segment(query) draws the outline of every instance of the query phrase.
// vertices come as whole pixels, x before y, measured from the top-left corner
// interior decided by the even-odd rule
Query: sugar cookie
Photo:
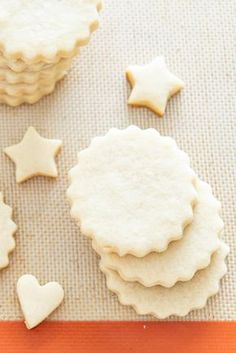
[[[98,11],[101,6],[101,0],[5,0],[1,0],[0,5],[0,48],[2,53],[8,60],[21,59],[29,64],[40,61],[53,62],[62,57],[72,57],[79,46],[87,44],[89,40],[91,32],[95,30],[98,26]]]
[[[30,65],[25,62],[21,60],[13,60],[7,59],[1,55],[0,56],[0,69],[2,70],[9,69],[16,73],[31,72],[37,72],[44,69],[49,69],[55,65],[61,60],[67,60],[65,59],[58,58],[57,62],[53,63],[47,63],[43,61],[38,62]]]
[[[35,91],[33,94],[28,94],[30,95],[25,94],[16,96],[0,93],[0,103],[6,104],[10,106],[15,107],[25,103],[29,104],[33,104],[40,100],[41,98],[50,94],[55,90],[55,87],[57,82],[52,83],[52,84],[40,87],[40,89]]]
[[[115,271],[102,267],[101,269],[105,274],[108,288],[117,294],[120,302],[125,305],[131,305],[137,313],[142,315],[151,314],[161,319],[167,318],[168,316],[173,315],[183,316],[188,314],[191,310],[203,308],[206,304],[208,298],[216,294],[219,290],[219,284],[220,280],[225,274],[227,270],[225,259],[229,251],[228,247],[225,243],[221,242],[220,248],[214,253],[210,264],[207,268],[197,272],[191,280],[186,282],[179,282],[174,286],[170,288],[166,288],[161,286],[156,286],[147,288],[140,284],[135,282],[125,282]]]
[[[130,66],[126,71],[126,75],[128,80],[132,86],[132,91],[130,96],[128,100],[128,103],[135,106],[144,106],[151,109],[160,116],[164,115],[167,103],[169,98],[181,90],[184,86],[184,82],[174,75],[168,70],[166,66],[164,57],[160,57],[155,58],[150,64],[140,66],[136,65]]]
[[[33,83],[21,83],[11,84],[0,80],[0,98],[5,95],[22,98],[29,96],[35,96],[40,92],[41,95],[43,95],[50,90],[54,90],[55,87],[57,82],[63,78],[67,73],[67,71],[61,71],[63,72],[59,72],[55,73],[55,75],[51,80],[49,77],[45,79],[42,79]]]
[[[9,68],[0,68],[0,83],[4,82],[5,85],[9,84],[13,84],[24,83],[31,84],[38,83],[49,84],[57,79],[57,77],[64,77],[64,72],[69,69],[71,65],[72,59],[61,59],[57,64],[53,65],[49,68],[45,68],[39,71],[31,71],[33,72],[28,71],[18,72],[20,73],[15,72]]]
[[[17,283],[17,292],[22,311],[25,318],[25,323],[27,328],[31,329],[37,326],[44,320],[60,305],[63,300],[64,296],[64,291],[62,287],[59,283],[55,282],[50,282],[42,286],[39,284],[37,279],[31,275],[27,274],[20,277]]]
[[[1,96],[7,95],[11,97],[16,97],[23,98],[29,96],[35,96],[39,93],[44,95],[44,92],[48,92],[48,90],[54,90],[55,87],[57,82],[61,80],[67,73],[68,72],[59,72],[55,74],[55,76],[51,79],[42,79],[33,83],[18,83],[14,84],[6,83],[6,81],[0,81],[0,98],[1,100]]]
[[[13,251],[15,247],[15,241],[13,236],[16,231],[17,227],[15,223],[12,220],[12,208],[5,204],[3,200],[3,195],[4,194],[0,193],[0,269],[5,267],[8,266],[9,262],[9,256],[8,258],[9,253]]]
[[[70,172],[71,185],[68,190],[68,196],[72,203],[71,214],[80,223],[82,232],[96,241],[99,246],[109,252],[116,252],[121,256],[128,254],[142,257],[153,251],[164,251],[170,241],[183,237],[183,228],[193,220],[193,207],[196,202],[197,193],[194,186],[195,175],[189,166],[189,160],[186,154],[178,148],[174,140],[169,137],[163,137],[154,129],[141,130],[133,125],[124,130],[112,129],[103,137],[95,138],[87,149],[79,153],[79,163]]]
[[[165,252],[159,253],[152,253],[142,258],[138,258],[131,255],[120,257],[114,253],[105,253],[93,243],[94,248],[101,256],[101,266],[107,268],[118,271],[119,275],[125,280],[130,281],[137,281],[147,287],[157,285],[161,285],[167,287],[171,287],[178,281],[189,281],[197,271],[208,266],[210,262],[211,256],[218,248],[220,241],[218,237],[223,228],[223,222],[219,215],[220,207],[220,203],[213,197],[211,189],[209,185],[197,179],[196,185],[196,189],[198,193],[198,200],[194,210],[194,217],[192,222],[184,231],[184,236],[179,240],[170,244]]]
[[[70,61],[75,57],[73,56],[78,55],[79,51],[79,49],[77,49],[76,54],[68,58],[58,58],[52,63],[48,63],[44,61],[40,61],[33,64],[28,64],[22,60],[20,59],[14,60],[8,59],[0,55],[0,69],[2,70],[9,69],[17,74],[23,73],[28,73],[38,72],[42,70],[49,70],[54,67],[54,66],[69,60]]]
[[[59,152],[63,143],[59,140],[48,139],[41,137],[33,127],[29,127],[23,138],[21,142],[15,145],[8,147],[4,149],[5,154],[15,163],[16,167],[16,181],[20,183],[35,176],[40,176],[57,177],[58,175],[57,169],[55,161],[55,157]]]

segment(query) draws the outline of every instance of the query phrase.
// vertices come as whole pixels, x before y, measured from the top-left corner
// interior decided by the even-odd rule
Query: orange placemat
[[[26,330],[22,322],[0,322],[0,352],[3,353],[101,353],[155,353],[159,352],[164,353],[236,353],[236,322],[145,322],[55,322],[51,321],[43,324],[37,328],[30,331]]]

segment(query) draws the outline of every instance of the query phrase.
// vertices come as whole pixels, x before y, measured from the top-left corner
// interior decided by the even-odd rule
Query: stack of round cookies
[[[72,59],[79,52],[79,47],[88,43],[91,32],[95,30],[98,26],[98,12],[101,7],[101,0],[1,0],[0,5],[0,103],[4,103],[15,106],[25,103],[34,103],[44,96],[50,93],[54,90],[56,83],[65,76],[71,65]]]
[[[210,186],[199,179],[190,167],[188,156],[179,149],[172,138],[162,136],[154,129],[141,130],[137,127],[131,126],[124,130],[112,129],[103,137],[94,138],[89,147],[79,153],[79,162],[70,172],[71,184],[68,191],[68,196],[72,204],[71,215],[80,223],[81,231],[93,240],[92,245],[101,258],[100,267],[106,276],[108,288],[117,294],[121,304],[132,305],[138,314],[152,314],[159,318],[165,318],[171,315],[186,315],[190,310],[201,308],[206,304],[207,299],[218,291],[220,280],[226,272],[225,259],[228,253],[228,247],[218,238],[223,228],[223,223],[220,217],[220,203],[213,197]]]

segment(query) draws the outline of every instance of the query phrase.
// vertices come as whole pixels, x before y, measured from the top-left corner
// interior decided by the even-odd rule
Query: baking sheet
[[[14,219],[18,226],[16,237],[17,246],[10,258],[10,264],[8,268],[0,272],[0,320],[22,319],[15,292],[16,281],[23,273],[33,273],[42,283],[57,279],[65,288],[65,302],[50,318],[54,320],[138,320],[142,319],[155,320],[151,316],[139,317],[131,308],[122,306],[117,299],[106,287],[104,278],[98,268],[98,258],[91,248],[90,241],[80,234],[77,226],[70,217],[65,192],[68,186],[67,171],[76,163],[77,152],[88,145],[92,137],[106,133],[110,127],[124,128],[133,123],[143,128],[154,127],[162,134],[174,137],[179,145],[190,155],[192,165],[200,176],[212,185],[214,193],[222,203],[222,214],[225,224],[224,238],[231,248],[228,263],[229,272],[222,282],[220,294],[210,300],[204,309],[192,312],[182,320],[236,320],[236,269],[235,212],[234,205],[236,192],[235,177],[235,121],[233,67],[233,20],[234,0],[197,0],[135,0],[107,0],[101,16],[101,28],[94,34],[90,45],[84,48],[67,78],[59,84],[55,93],[32,106],[25,105],[15,109],[0,105],[0,149],[20,141],[28,126],[32,125],[45,137],[62,139],[64,144],[63,150],[58,160],[59,178],[55,181],[44,178],[35,178],[21,185],[15,183],[13,163],[0,153],[0,188],[4,193],[6,202],[14,208]],[[157,55],[164,55],[171,70],[186,82],[186,89],[169,102],[165,117],[161,120],[148,110],[128,107],[126,103],[130,88],[124,77],[125,68],[129,65],[148,62]],[[179,320],[175,316],[169,320]]]

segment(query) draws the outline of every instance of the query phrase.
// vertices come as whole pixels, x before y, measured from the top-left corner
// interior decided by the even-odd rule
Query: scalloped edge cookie
[[[17,229],[17,225],[13,222],[12,217],[12,208],[6,204],[4,202],[3,194],[4,193],[0,192],[0,269],[7,267],[9,264],[9,255],[15,248],[15,240],[13,236]]]
[[[0,68],[0,86],[2,82],[3,81],[7,84],[13,85],[21,83],[33,84],[39,81],[40,81],[39,84],[48,84],[52,82],[52,80],[55,80],[58,75],[63,71],[67,71],[70,67],[72,62],[72,59],[61,59],[57,64],[53,65],[52,64],[49,68],[47,67],[39,71],[31,71],[33,72],[28,71],[18,72],[18,73],[8,68],[2,69],[4,68]]]
[[[99,18],[98,13],[101,9],[103,4],[102,0],[88,0],[78,3],[74,2],[63,4],[63,2],[58,3],[52,4],[48,1],[24,3],[19,0],[15,0],[14,4],[6,2],[2,4],[3,10],[0,19],[0,23],[4,22],[4,30],[0,27],[0,50],[3,56],[8,60],[16,60],[20,59],[28,64],[33,64],[42,61],[49,63],[53,63],[60,58],[67,58],[76,55],[78,47],[88,44],[91,34],[99,27]],[[63,17],[64,25],[66,20],[64,7],[74,7],[68,15],[67,19],[69,26],[72,21],[73,14],[77,14],[74,6],[78,6],[78,18],[83,18],[79,25],[73,17],[73,23],[78,25],[71,29],[69,28],[67,32],[61,25],[62,33],[59,33],[58,29],[53,27],[54,34],[57,30],[60,36],[55,36],[55,40],[51,40],[45,44],[46,31],[50,30],[48,28],[51,20],[54,27],[53,18],[54,14],[58,23]],[[31,24],[35,25],[36,21],[40,22],[40,26],[44,29],[44,33],[41,29],[42,37],[38,32],[38,45],[32,45],[33,39],[26,40],[26,34],[30,33],[29,29]],[[24,40],[19,40],[20,36],[16,35],[19,27],[24,36]],[[43,28],[42,17],[47,25]],[[44,18],[49,17],[49,22]],[[55,11],[51,11],[54,5]],[[37,44],[37,36],[34,40]],[[58,10],[58,14],[54,13]],[[62,6],[59,9],[58,5]],[[29,19],[27,22],[27,15]]]
[[[1,100],[1,96],[6,95],[10,97],[17,98],[21,98],[27,96],[33,96],[40,92],[41,95],[45,92],[50,91],[53,86],[55,88],[56,83],[60,80],[67,74],[67,70],[63,70],[65,71],[57,72],[55,77],[51,80],[41,80],[31,84],[24,83],[12,84],[6,84],[6,83],[2,81],[2,83],[0,80],[0,98]]]
[[[50,94],[55,90],[56,84],[57,84],[59,80],[49,85],[44,87],[38,91],[31,95],[13,96],[12,96],[5,94],[1,94],[0,92],[0,104],[6,104],[12,107],[15,107],[25,103],[29,104],[33,104],[35,103],[45,96],[49,95]],[[60,78],[61,81],[65,75],[65,74]]]
[[[122,256],[127,254],[142,257],[153,251],[161,252],[166,249],[170,241],[180,239],[183,235],[183,229],[193,220],[193,208],[197,200],[197,193],[194,185],[196,176],[189,164],[189,158],[183,151],[179,149],[173,138],[161,136],[155,129],[143,130],[133,125],[123,130],[112,129],[104,136],[93,139],[89,147],[79,153],[78,163],[69,173],[71,184],[67,192],[67,196],[71,202],[71,216],[79,222],[82,233],[96,241],[98,245],[108,252],[115,252]]]
[[[212,194],[210,186],[206,183],[197,179],[196,184],[196,189],[198,193],[198,201],[194,209],[194,215],[193,222],[185,228],[183,238],[170,244],[167,250],[161,253],[152,253],[142,258],[138,258],[131,255],[120,257],[114,253],[106,253],[96,246],[96,242],[93,242],[93,247],[97,253],[101,256],[101,266],[107,268],[117,271],[122,279],[132,282],[136,281],[147,287],[158,285],[170,288],[178,281],[187,281],[191,279],[197,271],[208,266],[210,262],[212,254],[219,248],[220,241],[219,236],[223,228],[223,222],[219,214],[221,205]]]
[[[53,63],[49,63],[42,61],[29,65],[23,61],[19,59],[17,60],[8,60],[1,55],[0,56],[0,69],[3,70],[10,70],[17,74],[33,73],[53,68],[56,65],[62,62],[64,62],[68,60],[72,60],[75,56],[79,54],[79,50],[78,48],[76,55],[66,58],[59,58]]]
[[[221,278],[226,274],[227,270],[225,259],[228,254],[229,250],[228,246],[222,241],[219,248],[214,254],[213,253],[210,265],[205,269],[198,271],[190,281],[186,282],[179,282],[174,286],[170,288],[166,288],[161,286],[156,286],[147,288],[138,283],[126,282],[114,271],[100,266],[101,270],[105,274],[107,286],[112,292],[116,293],[121,304],[132,306],[135,311],[141,315],[145,315],[150,314],[160,319],[164,319],[172,315],[183,316],[187,315],[190,311],[203,308],[206,304],[208,299],[219,291]]]

